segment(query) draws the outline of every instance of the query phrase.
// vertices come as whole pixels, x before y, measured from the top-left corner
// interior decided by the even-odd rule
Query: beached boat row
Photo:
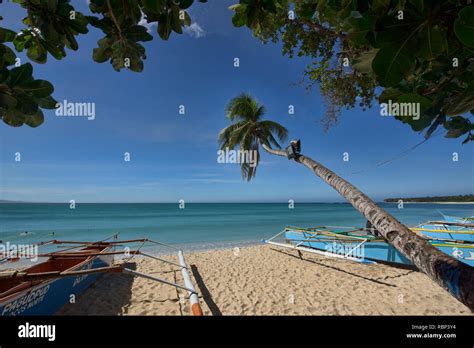
[[[333,226],[320,226],[308,228],[287,227],[281,232],[269,239],[264,241],[265,243],[291,249],[308,252],[365,263],[384,262],[397,264],[412,265],[412,262],[381,237],[377,232],[370,228],[364,228]],[[474,224],[458,221],[471,221],[472,218],[457,218],[457,221],[431,221],[415,226],[412,230],[429,240],[429,243],[441,251],[469,265],[474,267]]]

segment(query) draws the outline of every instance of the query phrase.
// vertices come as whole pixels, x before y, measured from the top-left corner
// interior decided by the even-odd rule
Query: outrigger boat
[[[462,241],[472,243],[474,243],[474,223],[465,223],[442,221],[428,221],[430,222],[423,223],[411,229],[416,232],[418,232],[430,238],[441,240]]]
[[[445,222],[463,223],[467,223],[474,224],[474,216],[468,217],[460,217],[451,215],[447,215],[442,213],[441,214],[443,217]]]
[[[381,237],[376,236],[372,234],[370,229],[364,228],[333,226],[320,226],[309,228],[287,227],[281,232],[264,242],[268,244],[295,250],[319,254],[326,256],[350,260],[365,263],[374,263],[379,261],[397,264],[412,265],[412,262]],[[438,240],[430,240],[431,244],[440,250],[450,255],[471,266],[474,266],[474,245],[467,243],[460,243]]]
[[[53,315],[70,300],[70,294],[79,295],[96,281],[99,275],[108,272],[116,272],[125,273],[170,285],[187,291],[193,315],[203,315],[199,302],[198,295],[191,280],[182,251],[169,245],[148,239],[136,239],[132,240],[122,240],[90,242],[63,241],[53,240],[36,244],[41,247],[48,245],[73,245],[65,250],[40,254],[34,256],[47,259],[23,270],[12,270],[0,272],[0,315],[5,316],[28,315]],[[113,265],[114,255],[124,254],[128,260],[136,255],[147,257],[178,267],[181,271],[185,285],[175,283],[127,268],[124,263]],[[139,249],[148,243],[163,246],[172,249],[177,252],[178,259],[177,263],[144,253]],[[141,243],[141,247],[136,250],[114,251],[115,247],[127,243]],[[4,255],[2,262],[15,261],[19,258]]]

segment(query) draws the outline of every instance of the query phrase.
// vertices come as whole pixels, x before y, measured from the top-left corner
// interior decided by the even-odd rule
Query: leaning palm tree
[[[387,241],[406,257],[412,261],[414,265],[474,312],[474,268],[451,257],[432,246],[427,240],[416,234],[388,213],[378,206],[367,196],[354,186],[321,164],[308,157],[298,153],[293,159],[306,167],[332,187],[356,208]],[[220,132],[219,139],[222,147],[233,148],[238,145],[242,149],[253,149],[258,151],[259,144],[270,154],[287,157],[288,153],[280,149],[280,146],[276,140],[274,134],[282,141],[287,138],[287,131],[283,126],[271,121],[261,121],[265,108],[260,105],[249,95],[243,94],[231,100],[227,107],[227,117],[234,123]],[[255,170],[251,171],[247,168],[242,168],[243,176],[249,180],[255,175]],[[279,149],[274,149],[271,145],[275,146]]]

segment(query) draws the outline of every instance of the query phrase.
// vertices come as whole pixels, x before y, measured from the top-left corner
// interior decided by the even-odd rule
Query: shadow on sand
[[[56,315],[119,315],[127,314],[127,308],[130,303],[132,292],[131,290],[134,279],[132,275],[121,273],[107,273],[99,277],[96,282],[80,295],[76,297],[76,302],[73,304],[68,303],[60,309]],[[136,270],[136,264],[132,262],[124,264],[127,268]],[[94,303],[97,299],[101,299],[100,308],[100,312],[95,308]]]
[[[337,267],[336,266],[332,266],[313,260],[303,258],[301,252],[299,255],[295,255],[276,249],[272,248],[270,249],[295,258],[301,259],[303,261],[309,262],[347,274],[353,276],[369,281],[379,284],[391,287],[397,287],[396,285],[384,282],[380,280],[366,277],[353,273]],[[398,275],[394,277],[384,277],[383,280],[403,276],[416,271],[416,269],[413,269],[413,266],[408,266],[403,265],[403,267],[396,267],[398,268],[410,270],[405,274]],[[393,264],[390,265],[393,266]]]
[[[206,286],[203,279],[195,265],[191,265],[191,270],[197,285],[204,301],[210,310],[213,316],[222,316],[222,314],[220,310],[212,298],[212,296]]]

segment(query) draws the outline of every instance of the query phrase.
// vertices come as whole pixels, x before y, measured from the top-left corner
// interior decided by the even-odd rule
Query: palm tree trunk
[[[416,234],[373,202],[368,196],[324,166],[304,155],[301,155],[294,160],[307,167],[337,191],[355,207],[383,236],[386,240],[405,256],[412,261],[415,266],[474,312],[474,268],[438,250],[425,239]],[[264,149],[269,153],[286,157],[286,152],[281,150],[275,150],[263,144]]]

